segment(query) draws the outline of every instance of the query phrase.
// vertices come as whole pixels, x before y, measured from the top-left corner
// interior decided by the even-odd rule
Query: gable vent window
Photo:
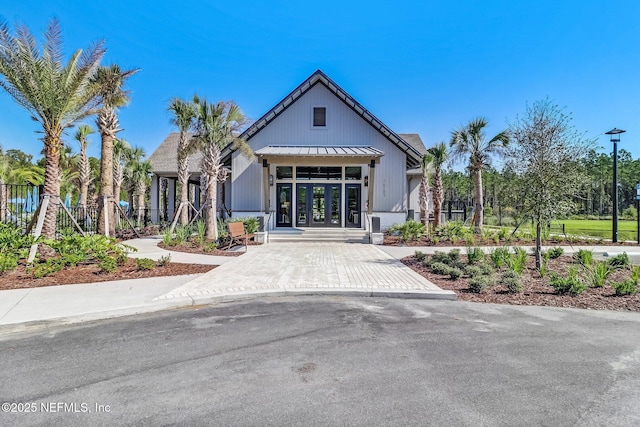
[[[313,107],[313,127],[326,127],[326,107]]]

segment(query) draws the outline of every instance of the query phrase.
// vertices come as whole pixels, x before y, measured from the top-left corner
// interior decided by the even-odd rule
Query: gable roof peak
[[[321,84],[335,96],[392,143],[404,152],[407,157],[407,164],[411,166],[420,164],[421,153],[411,144],[406,141],[387,126],[358,102],[343,89],[324,73],[321,69],[318,69],[313,73],[291,92],[286,96],[270,110],[242,133],[241,137],[248,141],[249,140],[317,84]]]

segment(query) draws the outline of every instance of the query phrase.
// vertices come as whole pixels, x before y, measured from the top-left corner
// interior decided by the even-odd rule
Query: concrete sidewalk
[[[265,295],[308,295],[312,294],[419,298],[456,299],[455,293],[440,289],[374,245],[325,242],[274,243],[258,246],[250,246],[246,254],[236,257],[200,255],[167,251],[157,247],[160,237],[127,240],[126,244],[138,249],[131,257],[158,259],[169,254],[173,262],[219,265],[216,269],[201,275],[175,276],[0,291],[0,334],[52,322],[73,323],[155,311]]]

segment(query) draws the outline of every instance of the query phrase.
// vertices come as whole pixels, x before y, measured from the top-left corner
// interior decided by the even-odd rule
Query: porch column
[[[369,168],[368,189],[368,213],[370,216],[373,212],[374,189],[375,175],[375,160],[371,160]]]
[[[269,165],[267,159],[263,159],[263,178],[264,200],[264,211],[267,215],[269,213],[270,201],[269,192],[270,194],[269,187]]]
[[[155,224],[159,223],[159,214],[160,210],[159,201],[159,189],[158,176],[153,173],[152,177],[150,189],[150,198],[151,218],[151,222]],[[130,207],[133,208],[133,206]]]
[[[175,202],[176,202],[176,178],[168,178],[168,194],[167,198],[168,206],[168,210],[167,214],[171,217],[168,219],[172,221],[175,213],[176,206]]]

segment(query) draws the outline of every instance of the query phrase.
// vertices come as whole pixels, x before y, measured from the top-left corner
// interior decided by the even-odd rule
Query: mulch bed
[[[400,260],[405,264],[424,277],[441,288],[455,292],[459,300],[468,301],[500,304],[569,307],[587,309],[608,310],[640,311],[640,295],[628,296],[615,296],[615,290],[608,284],[600,288],[589,287],[584,293],[576,296],[555,294],[555,289],[548,284],[548,274],[542,279],[535,268],[535,262],[531,256],[528,262],[527,268],[521,277],[525,290],[521,293],[510,294],[505,287],[499,284],[493,285],[481,293],[471,292],[468,288],[468,278],[453,280],[446,276],[435,274],[427,267],[413,256]],[[549,270],[564,275],[570,266],[575,265],[571,257],[566,256],[555,259],[549,260],[548,266]],[[606,281],[622,281],[630,276],[629,270],[615,270]]]
[[[119,267],[113,273],[100,272],[96,265],[80,265],[71,269],[66,269],[41,278],[34,278],[32,274],[24,265],[20,265],[17,269],[0,274],[0,290],[27,288],[72,284],[91,283],[107,281],[143,278],[194,274],[207,272],[216,267],[211,265],[172,263],[162,266],[158,266],[151,270],[138,270],[135,259],[129,259],[125,265]]]
[[[170,251],[182,252],[195,254],[199,254],[221,256],[229,256],[233,257],[242,255],[245,251],[232,251],[216,249],[209,251],[205,251],[202,247],[197,244],[193,242],[186,242],[173,246],[169,245],[165,245],[163,242],[159,242],[157,246],[160,248]],[[254,245],[257,243],[249,242],[249,245]]]

